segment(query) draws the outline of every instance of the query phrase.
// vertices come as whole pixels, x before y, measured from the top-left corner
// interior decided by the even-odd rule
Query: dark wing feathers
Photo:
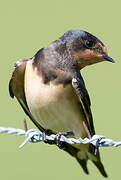
[[[15,96],[22,107],[24,111],[29,117],[38,128],[39,129],[43,132],[44,131],[44,127],[43,129],[32,116],[31,112],[30,112],[27,104],[25,95],[24,90],[24,78],[26,66],[27,61],[32,60],[30,59],[23,59],[19,60],[14,66],[14,69],[12,75],[12,76],[9,83],[9,92],[11,97],[13,98]]]
[[[12,76],[9,83],[9,92],[11,97],[13,98],[15,96],[18,98],[22,98],[20,99],[25,100],[24,89],[23,82],[24,84],[24,76],[26,65],[26,61],[28,60],[24,59],[20,59],[22,60],[17,61],[15,65],[14,64],[14,68],[13,71]]]
[[[81,108],[82,108],[85,119],[85,123],[87,127],[90,134],[90,137],[94,135],[95,133],[93,122],[92,114],[91,112],[90,105],[91,105],[89,96],[87,91],[82,77],[80,73],[79,76],[80,77],[74,78],[72,80],[72,85],[79,99]],[[93,156],[97,159],[96,160],[95,162],[92,157],[91,161],[92,159],[92,161],[96,166],[104,177],[107,177],[107,175],[105,171],[104,167],[100,159],[100,155],[98,150],[95,156],[95,148],[91,143],[89,146],[89,152],[93,158]],[[87,155],[88,158],[86,159],[81,159],[76,156],[76,150],[73,149],[73,152],[75,152],[75,155],[74,155],[79,163],[82,167],[84,171],[84,172],[88,174],[87,164],[87,160],[91,158]],[[67,148],[67,153],[69,150],[69,148]]]
[[[80,102],[81,108],[82,106],[83,113],[85,117],[86,122],[85,122],[88,128],[90,134],[92,137],[95,133],[93,122],[92,114],[91,111],[90,106],[91,104],[89,96],[87,91],[82,77],[80,73],[79,77],[72,79],[72,85],[75,91],[78,96]]]

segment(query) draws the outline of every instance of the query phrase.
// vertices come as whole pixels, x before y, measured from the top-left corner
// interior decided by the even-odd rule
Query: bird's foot
[[[67,136],[65,137],[70,136],[74,135],[75,134],[71,131],[69,132],[60,132],[56,134],[55,141],[56,145],[61,149],[65,148],[63,146],[63,142],[61,140],[60,142],[61,136]]]

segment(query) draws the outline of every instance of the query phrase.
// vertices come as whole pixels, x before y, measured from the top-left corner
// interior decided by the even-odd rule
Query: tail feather
[[[101,162],[102,161],[92,161],[96,167],[97,167],[100,172],[104,177],[108,177],[103,165]],[[84,159],[82,160],[77,157],[76,158],[78,162],[81,166],[86,174],[90,174],[89,173],[87,166],[87,160]]]
[[[95,161],[97,162],[93,161],[92,161],[98,169],[100,172],[104,177],[108,177],[103,165],[101,162],[102,161]]]
[[[83,159],[83,160],[78,159],[80,158],[76,158],[78,162],[79,163],[86,174],[90,174],[89,173],[87,166],[87,160]]]
[[[69,144],[65,143],[64,142],[64,147],[63,151],[64,150],[74,157],[75,157],[78,162],[81,166],[86,174],[90,174],[89,173],[87,166],[87,161],[90,160],[91,160],[98,169],[103,176],[106,177],[107,177],[107,174],[101,161],[100,158],[99,150],[97,150],[97,154],[95,156],[95,147],[92,145],[89,146],[89,151],[86,151],[80,150],[73,146]]]
[[[89,151],[85,152],[87,151],[84,152],[80,150],[77,154],[76,157],[77,160],[82,167],[85,173],[86,172],[88,175],[87,171],[88,173],[87,164],[87,160],[91,160],[93,163],[104,177],[107,177],[107,174],[102,163],[100,159],[99,150],[98,150],[96,155],[95,156],[93,149],[96,147],[92,147],[91,150],[92,151]],[[82,154],[83,154],[85,155],[82,156]],[[82,158],[83,157],[83,160]]]

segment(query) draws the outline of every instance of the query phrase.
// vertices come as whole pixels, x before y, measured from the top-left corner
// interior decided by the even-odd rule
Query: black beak
[[[110,57],[106,54],[103,54],[102,57],[106,60],[110,62],[115,63],[115,61]]]

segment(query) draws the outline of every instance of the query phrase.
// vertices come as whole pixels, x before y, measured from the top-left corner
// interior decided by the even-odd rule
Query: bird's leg
[[[73,131],[68,131],[70,132],[60,132],[56,134],[55,141],[56,145],[61,149],[65,148],[63,146],[63,142],[60,141],[62,135],[63,136],[67,136],[65,137],[69,136],[73,136],[74,135]]]

